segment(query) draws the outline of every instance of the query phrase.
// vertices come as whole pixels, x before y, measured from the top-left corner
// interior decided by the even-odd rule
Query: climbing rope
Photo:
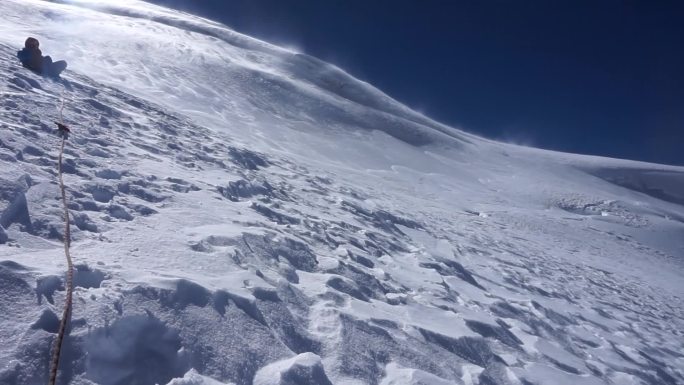
[[[69,210],[67,204],[65,187],[62,174],[63,168],[63,154],[66,141],[70,132],[69,128],[64,124],[63,119],[64,99],[62,96],[59,114],[59,122],[55,122],[58,127],[58,132],[61,138],[61,143],[58,164],[58,175],[64,213],[65,230],[64,237],[64,250],[67,262],[66,291],[66,298],[57,336],[53,346],[49,377],[49,385],[56,385],[59,364],[63,342],[65,337],[68,323],[71,317],[73,293],[73,282],[74,272],[73,265],[70,253],[70,244],[71,240],[70,231],[70,219]]]

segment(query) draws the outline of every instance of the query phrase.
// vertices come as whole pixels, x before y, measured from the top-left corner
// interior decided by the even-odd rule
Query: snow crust
[[[684,168],[561,153],[491,142],[430,120],[331,64],[250,38],[211,21],[138,1],[4,1],[0,4],[0,261],[0,385],[45,384],[49,353],[64,298],[63,223],[56,178],[58,140],[53,129],[63,99],[65,120],[74,130],[67,146],[64,167],[73,232],[72,253],[77,262],[74,310],[59,382],[66,385],[389,384],[678,384],[684,382],[684,204]],[[27,35],[37,36],[45,53],[71,63],[62,80],[47,80],[20,67],[14,55]]]

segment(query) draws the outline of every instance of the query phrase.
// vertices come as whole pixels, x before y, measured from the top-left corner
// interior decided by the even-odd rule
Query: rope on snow
[[[71,240],[70,231],[70,219],[69,210],[67,204],[65,187],[62,174],[63,165],[62,165],[65,143],[71,130],[63,123],[64,99],[62,95],[61,105],[59,113],[59,122],[55,122],[58,127],[58,133],[61,138],[61,143],[58,164],[58,172],[59,182],[64,213],[65,230],[64,237],[64,250],[67,262],[66,291],[66,298],[57,336],[53,346],[49,376],[49,385],[56,385],[59,364],[63,342],[65,337],[68,323],[71,317],[73,297],[73,282],[74,272],[73,265],[70,253],[70,244]]]

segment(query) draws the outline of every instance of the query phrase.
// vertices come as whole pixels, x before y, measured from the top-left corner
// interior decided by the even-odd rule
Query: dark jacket
[[[23,66],[39,73],[43,73],[43,59],[41,50],[37,48],[25,48],[20,51],[18,51],[17,55]]]

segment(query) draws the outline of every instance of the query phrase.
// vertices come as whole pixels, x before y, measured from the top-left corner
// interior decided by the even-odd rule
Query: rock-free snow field
[[[4,0],[0,5],[0,385],[47,384],[51,344],[55,338],[65,296],[64,226],[56,168],[60,142],[54,123],[62,117],[73,131],[65,150],[64,172],[72,232],[72,254],[76,264],[73,314],[63,351],[58,383],[64,385],[351,385],[448,384],[513,385],[618,384],[674,385],[684,383],[684,168],[553,152],[490,141],[441,124],[411,110],[331,64],[248,37],[213,22],[139,1],[71,1]],[[58,81],[41,77],[20,66],[15,54],[27,36],[39,37],[44,53],[69,61],[69,68]]]

